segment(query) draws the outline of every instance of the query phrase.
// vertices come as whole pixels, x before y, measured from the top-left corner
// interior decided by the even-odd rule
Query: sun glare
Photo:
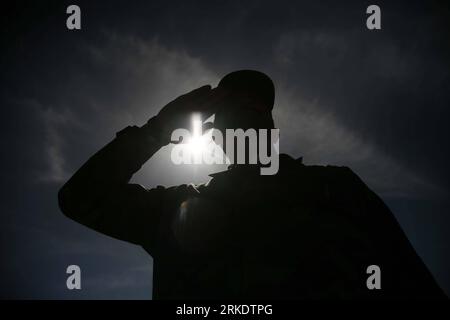
[[[205,150],[207,146],[207,140],[208,138],[206,136],[202,135],[202,122],[200,116],[196,115],[194,115],[192,119],[192,135],[186,146],[190,152],[194,155],[198,155],[202,154]]]

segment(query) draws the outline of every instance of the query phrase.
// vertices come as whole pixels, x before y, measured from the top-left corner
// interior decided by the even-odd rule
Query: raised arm
[[[134,173],[163,146],[169,143],[171,132],[177,127],[186,127],[190,112],[201,111],[210,99],[212,90],[209,86],[204,86],[178,98],[164,107],[157,116],[151,119],[142,127],[128,127],[116,134],[116,138],[91,157],[70,179],[61,189],[58,194],[59,206],[63,213],[70,218],[88,227],[116,238],[138,244],[148,244],[154,236],[162,211],[162,205],[167,189],[160,187],[148,190],[139,185],[128,183]]]

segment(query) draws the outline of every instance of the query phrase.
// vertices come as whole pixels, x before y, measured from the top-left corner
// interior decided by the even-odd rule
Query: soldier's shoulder
[[[347,166],[327,165],[304,165],[304,170],[317,177],[325,179],[331,182],[343,181],[356,183],[362,182],[359,176],[351,169]]]
[[[358,179],[358,177],[350,168],[346,166],[315,164],[305,164],[302,157],[295,159],[289,156],[282,154],[281,163],[281,169],[283,176],[295,176],[299,175],[305,177],[309,177],[318,179],[322,178],[335,179],[340,179],[344,178],[351,179]]]
[[[314,171],[327,173],[330,174],[343,174],[341,175],[348,174],[355,174],[348,166],[328,165],[305,165],[304,167],[308,170]]]

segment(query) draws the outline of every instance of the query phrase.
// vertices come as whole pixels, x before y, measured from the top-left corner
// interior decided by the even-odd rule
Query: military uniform
[[[64,185],[59,194],[60,207],[67,216],[93,229],[113,237],[141,245],[154,259],[153,298],[158,299],[187,298],[267,298],[290,299],[313,298],[428,298],[443,297],[442,292],[411,246],[388,208],[351,170],[345,167],[323,166],[308,166],[286,155],[280,155],[280,171],[274,176],[260,176],[258,166],[232,166],[226,171],[212,174],[209,182],[199,185],[183,185],[167,188],[161,186],[148,190],[138,185],[128,183],[132,176],[161,146],[156,136],[137,127],[129,127],[118,134],[117,138],[97,153]],[[374,264],[381,267],[381,290],[369,290],[366,285],[367,267]]]

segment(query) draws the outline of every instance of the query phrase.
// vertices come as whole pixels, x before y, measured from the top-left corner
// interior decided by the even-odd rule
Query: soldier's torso
[[[188,192],[180,191],[180,196],[172,199],[166,204],[167,210],[161,221],[158,241],[159,245],[154,256],[154,299],[178,298],[285,298],[363,297],[368,294],[366,284],[366,268],[376,259],[382,259],[370,225],[359,224],[354,216],[358,208],[338,207],[346,192],[340,193],[337,201],[333,183],[325,173],[333,168],[306,167],[290,159],[285,170],[274,176],[261,176],[245,170],[234,169],[215,175],[208,184],[198,186]]]

